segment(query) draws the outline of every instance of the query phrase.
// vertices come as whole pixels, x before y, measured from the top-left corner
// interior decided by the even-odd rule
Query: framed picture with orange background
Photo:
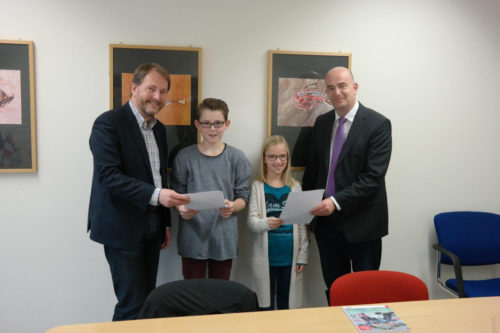
[[[35,98],[34,65],[34,45],[32,41],[10,40],[0,40],[0,173],[14,172],[19,173],[31,173],[37,171],[36,154]]]
[[[303,170],[305,166],[307,157],[307,148],[312,128],[317,117],[333,109],[326,95],[324,78],[327,71],[333,67],[340,66],[351,69],[351,53],[305,52],[271,50],[268,54],[268,74],[267,135],[281,135],[286,138],[290,147],[292,170]]]
[[[157,63],[165,67],[171,76],[171,85],[167,97],[167,103],[155,118],[165,125],[167,134],[167,143],[169,152],[168,167],[172,166],[173,159],[178,151],[186,146],[196,143],[198,139],[197,131],[193,123],[197,105],[201,95],[201,48],[185,47],[151,46],[116,44],[110,44],[110,105],[112,109],[129,102],[133,73],[140,64],[152,62]]]

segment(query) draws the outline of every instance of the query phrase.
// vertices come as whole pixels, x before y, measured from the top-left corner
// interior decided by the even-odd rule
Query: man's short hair
[[[170,90],[171,85],[171,81],[170,76],[167,70],[162,66],[156,63],[144,63],[135,69],[132,81],[132,83],[136,85],[140,85],[143,81],[146,75],[152,70],[156,70],[161,76],[167,80],[168,84],[168,89],[166,90]]]
[[[214,98],[207,98],[202,101],[202,102],[198,104],[196,112],[196,120],[200,120],[201,114],[204,110],[221,111],[223,114],[225,120],[228,120],[228,116],[229,110],[227,104],[223,100]]]

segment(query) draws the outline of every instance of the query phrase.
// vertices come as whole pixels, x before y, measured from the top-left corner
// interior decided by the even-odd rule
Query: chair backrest
[[[256,294],[250,289],[239,283],[232,281],[213,279],[191,279],[171,282],[159,286],[152,291],[147,298],[142,308],[138,317],[139,319],[184,316],[227,313],[257,311],[258,309],[258,303]]]
[[[335,280],[330,289],[330,303],[332,306],[365,304],[423,300],[429,300],[428,290],[424,282],[417,277],[406,273],[393,271],[361,271],[344,275]]]
[[[437,214],[434,218],[434,222],[438,241],[442,246],[453,253],[458,256],[462,265],[484,265],[500,263],[500,215],[484,212],[458,211]],[[442,255],[441,262],[447,264],[452,264],[448,256]]]

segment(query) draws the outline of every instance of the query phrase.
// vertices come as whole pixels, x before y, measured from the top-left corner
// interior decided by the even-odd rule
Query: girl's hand
[[[185,205],[178,205],[180,206],[176,206],[176,208],[179,212],[180,216],[185,220],[191,220],[195,215],[199,213],[199,211],[197,210],[186,209]]]
[[[219,208],[220,215],[224,218],[228,218],[233,214],[234,208],[234,202],[225,199],[225,207],[221,208]]]
[[[296,266],[296,272],[299,273],[304,271],[306,265],[298,264]]]
[[[268,220],[269,225],[269,229],[272,230],[277,228],[283,224],[283,220],[278,218],[272,217],[271,216]]]

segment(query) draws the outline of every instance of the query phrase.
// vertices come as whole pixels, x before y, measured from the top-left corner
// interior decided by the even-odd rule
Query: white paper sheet
[[[324,189],[315,190],[298,192],[290,192],[288,196],[287,201],[283,210],[280,216],[284,224],[306,224],[310,223],[313,217],[310,213],[311,210],[321,202],[323,197]]]
[[[186,194],[190,197],[190,203],[186,205],[186,208],[196,210],[203,210],[207,209],[220,208],[225,206],[224,196],[222,191],[210,191],[206,192],[190,193]]]

